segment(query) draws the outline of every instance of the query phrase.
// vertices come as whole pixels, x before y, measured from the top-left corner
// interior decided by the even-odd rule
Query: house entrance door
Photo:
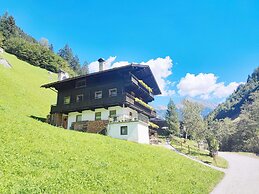
[[[68,123],[68,116],[67,115],[63,115],[62,118],[62,127],[66,129],[67,129]]]

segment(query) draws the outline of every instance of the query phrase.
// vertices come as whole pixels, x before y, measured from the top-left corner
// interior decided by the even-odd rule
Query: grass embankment
[[[259,159],[259,155],[255,154],[256,153],[246,152],[235,152],[238,154],[250,157],[254,158]]]
[[[196,159],[200,160],[205,163],[213,165],[219,167],[223,168],[227,168],[228,166],[228,162],[223,158],[219,156],[216,156],[216,162],[213,158],[209,156],[209,151],[201,148],[199,149],[196,141],[191,140],[177,137],[173,137],[172,142],[171,140],[171,145],[177,149],[179,151],[187,155],[189,155],[196,158]]]
[[[50,76],[47,71],[30,65],[19,60],[15,56],[7,54],[2,55],[11,63],[13,68],[9,69],[0,66],[0,189],[0,193],[101,193],[105,192],[110,193],[209,193],[222,177],[222,173],[195,162],[163,148],[156,147],[118,140],[99,135],[76,132],[57,128],[33,119],[29,116],[44,117],[48,114],[50,105],[56,102],[56,94],[50,90],[43,89],[39,86],[50,81]]]

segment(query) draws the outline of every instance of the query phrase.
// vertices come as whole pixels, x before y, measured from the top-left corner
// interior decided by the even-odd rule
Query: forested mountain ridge
[[[247,102],[251,101],[251,94],[259,90],[259,67],[257,67],[252,74],[248,76],[247,82],[245,84],[241,84],[226,100],[226,101],[215,108],[215,110],[210,113],[208,117],[212,119],[223,119],[228,117],[229,118],[233,120],[237,118],[240,114],[242,109],[242,106]]]

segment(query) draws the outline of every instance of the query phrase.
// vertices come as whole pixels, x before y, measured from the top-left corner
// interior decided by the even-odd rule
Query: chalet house
[[[52,104],[49,119],[49,123],[56,126],[61,126],[67,129],[76,130],[93,133],[101,133],[116,138],[142,143],[149,143],[149,119],[156,117],[156,112],[148,103],[154,101],[154,95],[162,94],[149,66],[138,64],[134,64],[106,70],[103,70],[104,59],[99,59],[99,72],[89,74],[66,79],[59,81],[43,85],[42,87],[54,90],[58,93],[56,106]]]

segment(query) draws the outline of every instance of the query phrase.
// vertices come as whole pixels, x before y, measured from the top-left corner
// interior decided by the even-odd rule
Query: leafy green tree
[[[250,96],[251,102],[244,105],[242,112],[237,123],[237,131],[232,137],[234,141],[234,143],[233,150],[238,151],[247,151],[252,152],[259,153],[259,91],[256,91]]]
[[[203,141],[205,137],[205,130],[206,132],[205,124],[204,122],[201,114],[202,110],[202,106],[199,104],[185,99],[182,103],[183,105],[182,112],[183,120],[183,124],[185,129],[186,137],[186,139],[188,135],[191,135],[193,139],[195,139],[198,143],[198,147],[199,145],[199,143]]]
[[[234,123],[228,118],[225,119],[217,120],[208,120],[206,134],[206,139],[208,143],[209,146],[210,144],[209,140],[210,141],[213,139],[217,140],[220,149],[224,151],[229,151],[229,149],[231,146],[231,141],[230,136],[236,131]]]
[[[206,138],[208,144],[209,152],[210,156],[214,158],[217,153],[219,148],[219,144],[217,139],[212,135],[208,136]]]
[[[71,69],[66,61],[59,56],[55,54],[47,48],[43,47],[37,43],[33,43],[29,42],[24,39],[16,37],[15,38],[11,38],[6,41],[5,42],[4,48],[6,51],[15,55],[19,58],[25,61],[26,61],[32,65],[41,67],[53,72],[57,72],[60,67],[72,75],[76,75],[75,74]]]
[[[175,135],[179,135],[179,121],[178,116],[177,109],[172,99],[170,99],[170,100],[167,107],[166,116],[165,116],[169,129],[170,132]]]

